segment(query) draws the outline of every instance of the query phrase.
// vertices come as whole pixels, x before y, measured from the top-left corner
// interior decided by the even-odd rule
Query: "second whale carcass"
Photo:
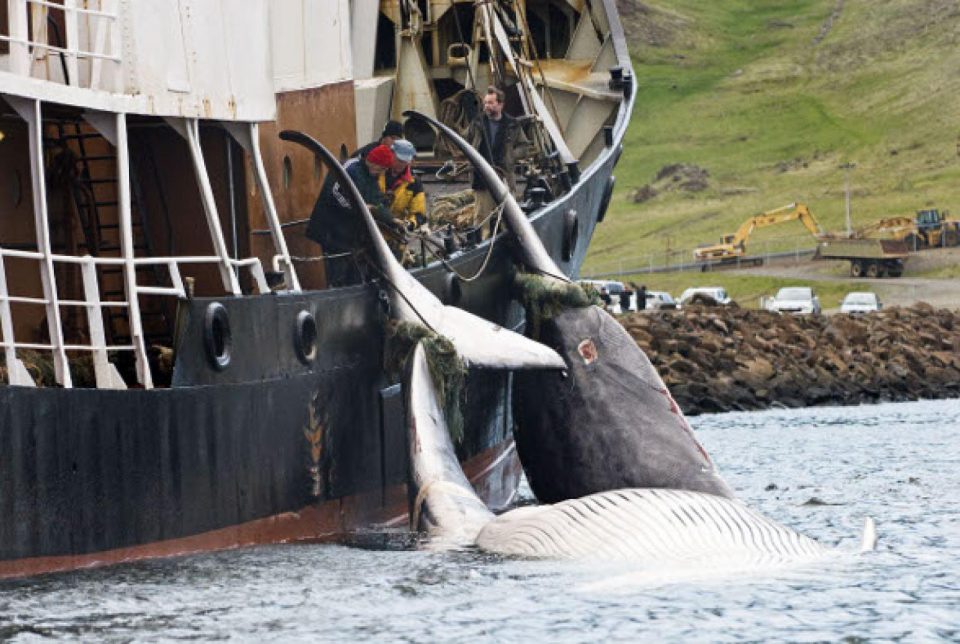
[[[516,447],[532,490],[541,502],[551,503],[621,488],[663,488],[701,492],[731,499],[733,495],[644,352],[609,313],[592,303],[579,285],[570,281],[553,261],[519,204],[488,162],[456,132],[432,118],[413,111],[404,115],[428,122],[460,148],[503,209],[503,218],[515,244],[518,264],[525,272],[517,276],[518,289],[527,309],[527,327],[534,339],[552,348],[564,358],[564,371],[529,371],[514,375],[514,409]]]

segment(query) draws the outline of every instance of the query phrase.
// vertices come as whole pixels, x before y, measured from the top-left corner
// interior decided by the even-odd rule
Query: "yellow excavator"
[[[772,225],[799,220],[814,237],[818,240],[825,235],[820,225],[804,203],[791,203],[789,205],[759,214],[744,221],[734,234],[722,236],[720,244],[709,246],[700,247],[694,250],[694,259],[698,262],[723,262],[741,260],[746,254],[746,245],[749,238],[755,229]]]

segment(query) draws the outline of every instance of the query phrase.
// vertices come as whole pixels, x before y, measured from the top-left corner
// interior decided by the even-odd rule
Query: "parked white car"
[[[846,295],[841,305],[841,313],[866,313],[878,311],[883,307],[877,295],[872,292],[851,292]]]
[[[645,308],[649,310],[672,309],[677,309],[677,303],[668,292],[658,291],[646,291],[645,302]],[[636,301],[634,296],[634,302]]]
[[[799,314],[821,314],[821,306],[818,298],[810,287],[785,287],[780,289],[768,306],[768,310],[782,313]]]
[[[709,297],[718,304],[723,305],[731,304],[732,300],[729,295],[723,287],[693,287],[685,289],[677,302],[678,308],[690,303],[696,296]]]

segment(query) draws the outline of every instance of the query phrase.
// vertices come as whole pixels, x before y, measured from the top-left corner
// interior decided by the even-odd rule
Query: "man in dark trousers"
[[[637,286],[635,283],[631,282],[631,286],[633,287],[636,294],[636,310],[645,310],[646,306],[646,294],[647,290],[645,285]]]
[[[486,160],[491,163],[504,178],[511,191],[516,188],[513,173],[514,158],[513,149],[521,135],[520,127],[516,119],[503,111],[505,98],[505,92],[491,85],[483,99],[483,110],[471,123],[467,138]],[[478,173],[474,171],[473,186],[476,196],[476,208],[475,223],[479,224],[493,209],[496,205],[487,187]]]
[[[370,244],[369,237],[362,220],[351,199],[349,189],[341,184],[334,173],[328,173],[314,208],[305,234],[310,239],[321,245],[325,258],[326,280],[329,288],[359,283],[363,280],[362,253]],[[389,211],[387,196],[380,190],[379,179],[395,161],[394,154],[388,146],[380,145],[373,148],[361,159],[351,159],[344,166],[378,223],[389,228],[397,227]]]

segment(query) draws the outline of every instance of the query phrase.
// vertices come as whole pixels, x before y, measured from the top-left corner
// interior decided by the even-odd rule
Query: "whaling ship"
[[[304,225],[322,185],[325,170],[309,151],[278,139],[281,129],[301,130],[333,149],[348,151],[376,138],[383,124],[411,109],[442,119],[469,117],[470,100],[492,83],[508,88],[508,112],[525,118],[539,145],[518,186],[534,226],[560,268],[576,276],[595,226],[606,210],[635,92],[626,44],[613,0],[10,0],[0,5],[0,361],[0,578],[245,545],[314,539],[407,520],[407,457],[401,388],[384,366],[383,282],[326,289],[320,247],[303,237]],[[515,268],[507,238],[476,236],[411,270],[419,280],[443,300],[507,327],[522,330],[523,312],[511,290]],[[513,446],[509,374],[471,373],[464,392],[464,431],[457,451],[465,471],[490,507],[505,506],[515,492],[521,470]],[[447,159],[433,131],[412,120],[405,124],[427,178]],[[438,180],[428,182],[428,192],[450,189]]]

